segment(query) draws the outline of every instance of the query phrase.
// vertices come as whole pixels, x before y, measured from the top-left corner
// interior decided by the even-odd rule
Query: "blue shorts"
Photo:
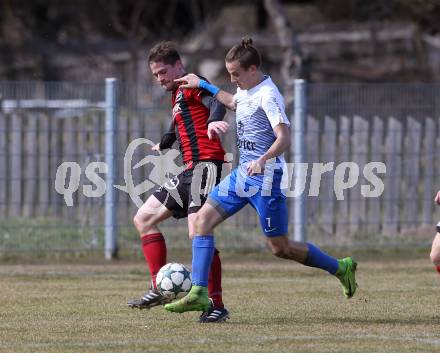
[[[236,213],[249,203],[257,212],[263,232],[267,237],[272,237],[284,235],[288,234],[288,214],[286,196],[279,190],[272,190],[270,196],[263,196],[260,189],[247,183],[241,178],[237,183],[237,169],[234,169],[230,175],[217,185],[209,195],[207,202],[217,210],[225,219]]]

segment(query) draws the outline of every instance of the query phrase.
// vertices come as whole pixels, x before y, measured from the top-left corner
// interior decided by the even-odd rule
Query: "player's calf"
[[[292,260],[303,264],[307,256],[308,249],[306,244],[301,242],[291,241],[285,236],[279,236],[271,237],[267,238],[267,243],[273,255],[279,258]]]

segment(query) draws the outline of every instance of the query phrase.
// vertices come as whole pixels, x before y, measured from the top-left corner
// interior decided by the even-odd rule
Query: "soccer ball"
[[[191,280],[191,273],[183,264],[177,263],[168,263],[161,268],[157,274],[156,281],[157,288],[160,293],[165,297],[171,299],[180,298],[186,295],[190,290],[192,285]]]

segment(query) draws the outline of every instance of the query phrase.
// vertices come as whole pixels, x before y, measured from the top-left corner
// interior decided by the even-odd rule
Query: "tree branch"
[[[290,24],[285,11],[279,0],[264,0],[264,5],[266,10],[274,24],[279,42],[283,52],[283,59],[281,69],[281,75],[284,82],[284,88],[286,95],[290,90],[288,87],[292,85],[294,79],[302,76],[302,71],[303,61],[299,43],[298,43],[297,38]]]

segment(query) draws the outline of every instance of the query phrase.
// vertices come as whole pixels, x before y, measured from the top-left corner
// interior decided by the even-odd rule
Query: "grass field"
[[[145,265],[140,261],[134,262],[120,261],[111,263],[0,265],[0,352],[192,352],[268,352],[272,353],[285,352],[440,352],[440,276],[434,271],[425,254],[382,256],[359,256],[358,279],[360,288],[352,300],[344,300],[338,281],[324,272],[266,256],[267,255],[229,255],[224,258],[224,296],[232,318],[225,324],[198,324],[198,313],[174,314],[166,312],[162,307],[147,311],[133,310],[126,307],[126,300],[142,294],[145,283]]]

